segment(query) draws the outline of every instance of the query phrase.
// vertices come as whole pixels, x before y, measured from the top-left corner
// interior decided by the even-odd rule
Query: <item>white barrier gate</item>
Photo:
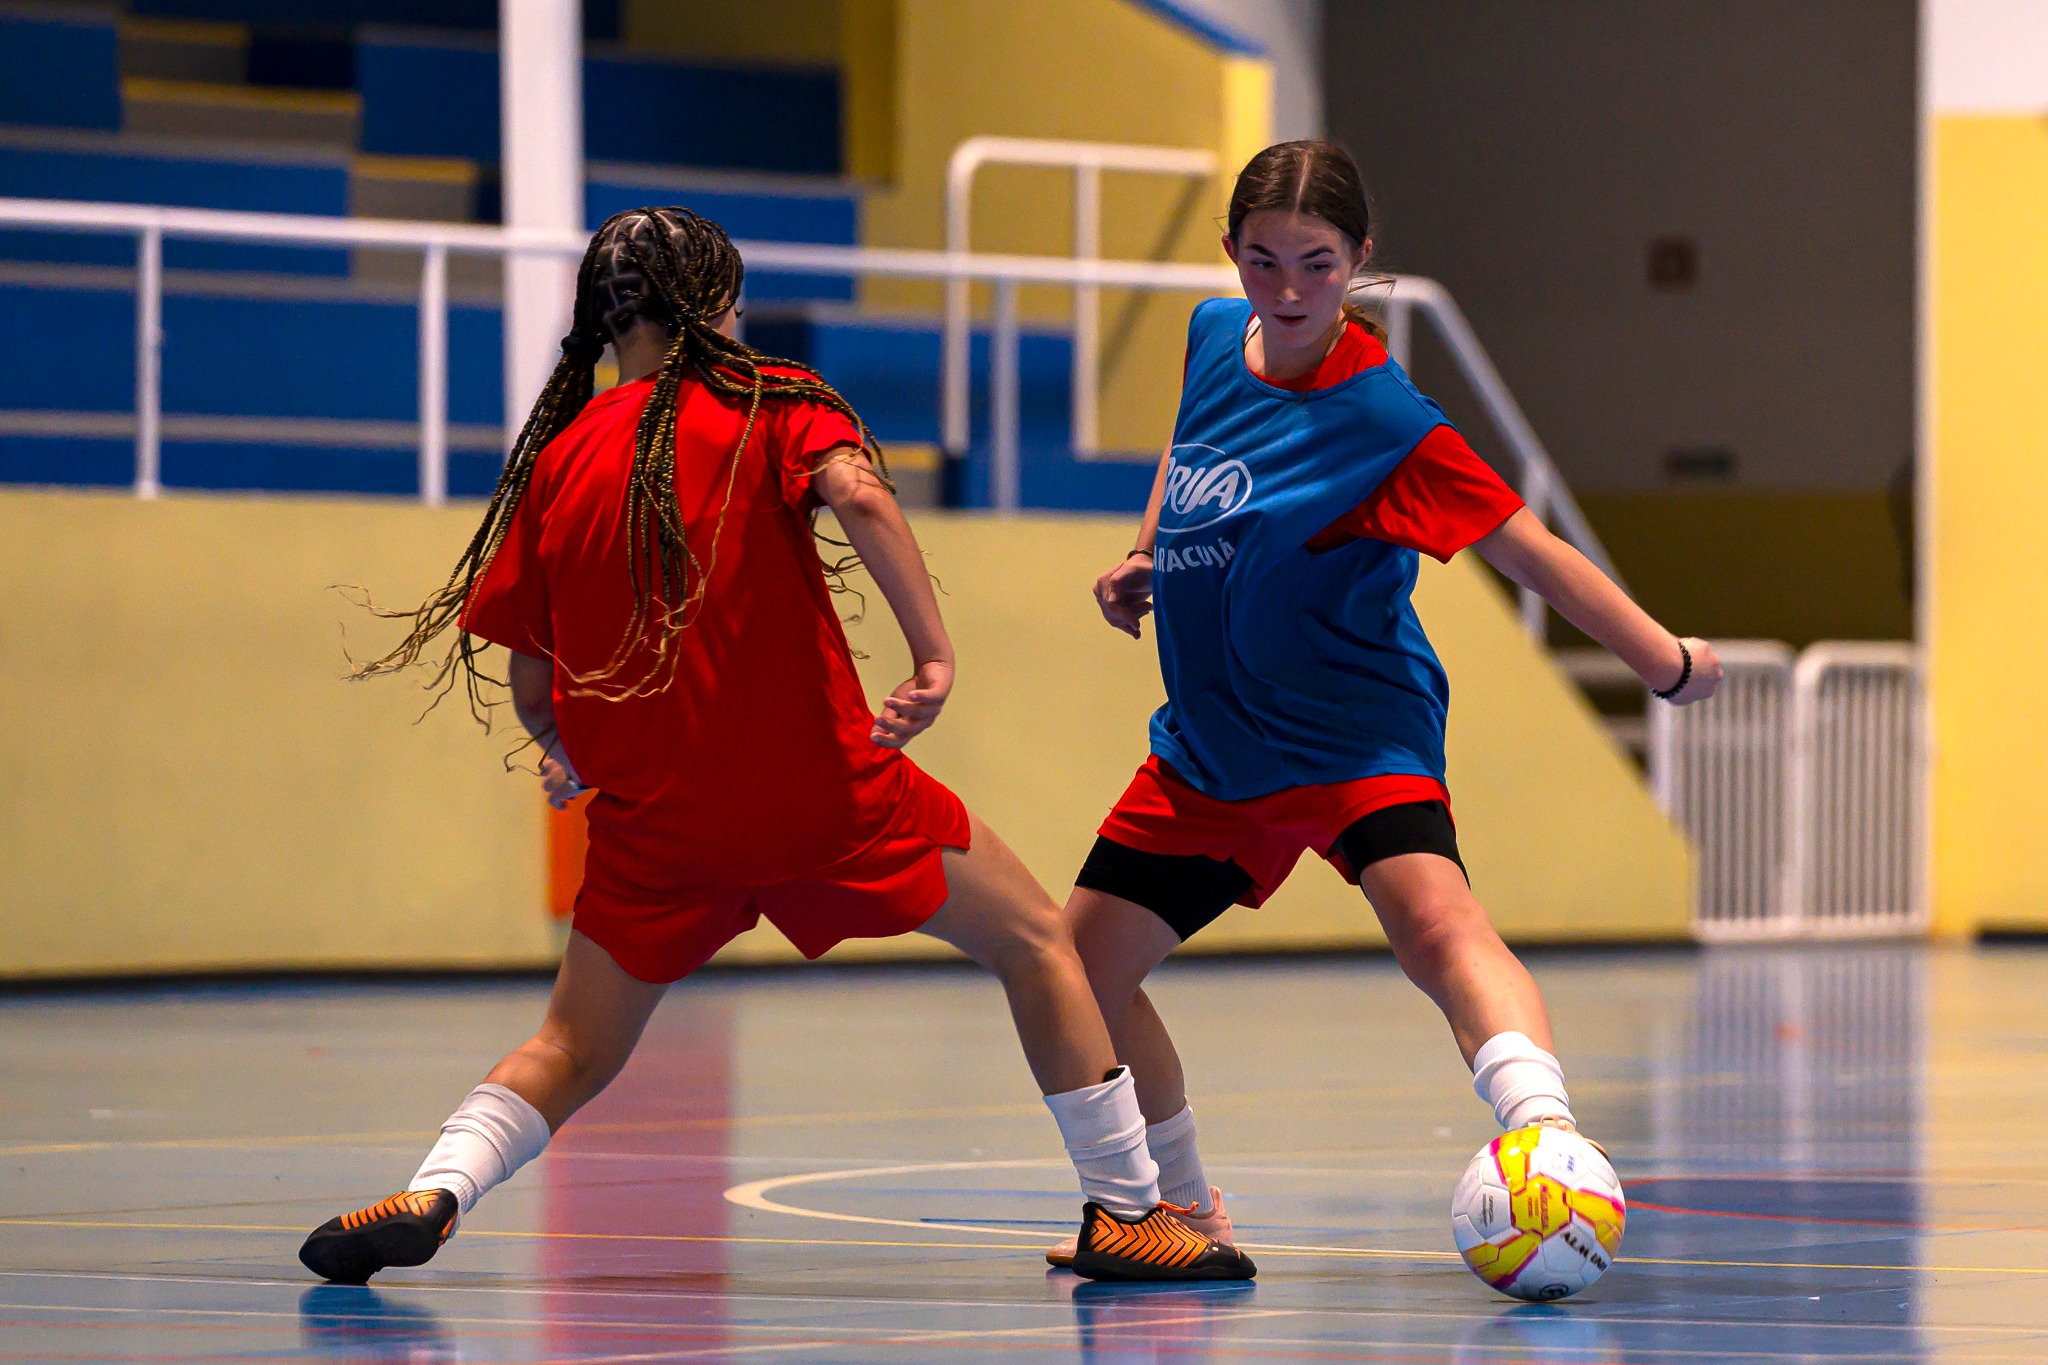
[[[1817,643],[1798,657],[1777,641],[1717,642],[1727,673],[1717,697],[1687,709],[1656,705],[1651,712],[1650,766],[1653,789],[1662,807],[1692,839],[1700,859],[1693,930],[1703,942],[1915,933],[1927,923],[1922,880],[1922,763],[1917,655],[1910,643]]]
[[[1802,654],[1795,672],[1791,728],[1790,807],[1796,814],[1785,873],[1785,901],[1798,909],[1802,931],[1813,936],[1909,932],[1925,926],[1921,875],[1921,762],[1919,682],[1915,648],[1905,643],[1835,642],[1814,645]]]
[[[1726,672],[1721,689],[1709,702],[1681,709],[1652,702],[1649,752],[1651,785],[1661,806],[1693,841],[1699,858],[1695,914],[1695,934],[1709,940],[1775,937],[1792,931],[1782,896],[1787,824],[1785,765],[1794,660],[1790,647],[1774,641],[1715,642]]]

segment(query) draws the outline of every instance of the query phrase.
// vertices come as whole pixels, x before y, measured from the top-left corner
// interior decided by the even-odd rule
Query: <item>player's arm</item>
[[[552,702],[553,665],[549,661],[517,651],[510,651],[508,681],[515,713],[542,752],[541,767],[544,789],[551,806],[559,810],[590,789],[584,785],[563,749]]]
[[[1679,639],[1659,624],[1576,549],[1554,535],[1525,507],[1473,546],[1489,564],[1520,586],[1533,590],[1574,625],[1626,662],[1652,690],[1668,689],[1678,682],[1685,667]],[[1690,637],[1682,642],[1691,659],[1691,672],[1682,689],[1669,700],[1681,706],[1712,696],[1723,674],[1717,654],[1706,641]]]
[[[892,492],[881,482],[863,450],[845,445],[830,453],[813,477],[812,488],[836,516],[851,545],[887,600],[909,647],[915,672],[886,699],[869,738],[879,745],[898,749],[935,722],[950,692],[954,677],[954,650],[942,619],[920,547]]]
[[[1122,562],[1096,580],[1094,591],[1100,610],[1111,625],[1137,638],[1142,638],[1141,620],[1152,609],[1151,590],[1155,547],[1170,459],[1170,450],[1161,457],[1144,516],[1132,549]]]

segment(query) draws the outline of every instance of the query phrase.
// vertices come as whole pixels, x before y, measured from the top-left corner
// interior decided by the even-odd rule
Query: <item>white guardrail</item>
[[[486,226],[190,209],[0,197],[0,226],[133,236],[137,244],[135,492],[146,499],[161,493],[163,243],[167,238],[229,240],[274,244],[412,249],[422,253],[419,305],[419,484],[422,501],[437,506],[447,498],[448,256],[452,254],[582,256],[588,236]],[[990,360],[992,501],[999,511],[1015,512],[1021,505],[1018,289],[1025,284],[1222,295],[1240,292],[1234,267],[1171,262],[1125,261],[744,241],[736,243],[750,269],[823,276],[878,276],[993,285],[995,295]],[[1429,319],[1516,461],[1522,496],[1536,513],[1618,582],[1613,565],[1456,303],[1439,284],[1421,276],[1397,276],[1369,285],[1387,318],[1392,354],[1405,365],[1416,312]],[[941,395],[965,390],[966,357],[949,355]],[[1520,601],[1525,625],[1541,638],[1543,601],[1525,590]],[[964,426],[964,403],[953,419]]]
[[[1658,801],[1695,843],[1700,861],[1694,933],[1707,942],[1909,934],[1925,929],[1923,772],[1925,759],[1917,652],[1910,643],[1817,643],[1798,656],[1777,641],[1717,642],[1727,675],[1715,699],[1689,708],[1656,707],[1650,715],[1650,778]]]

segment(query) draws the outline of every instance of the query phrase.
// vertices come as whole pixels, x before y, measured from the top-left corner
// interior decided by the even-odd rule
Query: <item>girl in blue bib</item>
[[[1103,825],[1067,909],[1120,1059],[1132,1069],[1163,1196],[1196,1228],[1227,1242],[1230,1222],[1201,1168],[1179,1055],[1140,983],[1167,954],[1234,904],[1259,905],[1310,849],[1365,891],[1404,972],[1443,1009],[1481,1095],[1504,1127],[1574,1123],[1544,1004],[1535,982],[1498,936],[1463,873],[1443,777],[1447,679],[1409,600],[1422,551],[1446,561],[1468,546],[1627,662],[1659,697],[1683,706],[1713,694],[1721,674],[1712,646],[1665,631],[1577,551],[1550,534],[1388,356],[1375,324],[1347,311],[1346,293],[1371,256],[1369,212],[1356,164],[1333,143],[1293,142],[1270,147],[1249,161],[1236,181],[1222,247],[1238,267],[1246,299],[1206,301],[1193,312],[1178,421],[1131,555],[1095,584],[1104,618],[1135,638],[1154,615],[1167,700],[1150,721],[1151,755]]]

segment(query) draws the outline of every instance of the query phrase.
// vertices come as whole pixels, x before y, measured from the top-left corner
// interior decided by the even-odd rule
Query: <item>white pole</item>
[[[1074,302],[1071,401],[1072,425],[1071,443],[1075,456],[1092,455],[1098,448],[1099,413],[1100,291],[1095,285],[1081,285],[1074,290]],[[1074,254],[1077,259],[1094,260],[1100,257],[1101,169],[1094,164],[1076,166],[1074,215]]]
[[[971,281],[963,277],[951,277],[946,280],[942,340],[941,445],[952,458],[963,458],[971,441]],[[946,251],[962,255],[968,250],[971,233],[971,185],[978,161],[972,148],[963,143],[949,160],[946,211]]]
[[[991,380],[992,500],[997,511],[1007,514],[1018,512],[1021,504],[1020,406],[1018,284],[1008,279],[996,282],[991,343]]]
[[[163,233],[158,226],[145,227],[138,240],[136,295],[136,458],[135,492],[139,498],[154,499],[161,494],[161,435],[162,261]]]
[[[419,369],[418,382],[419,431],[419,487],[421,500],[430,507],[443,506],[447,497],[448,469],[447,413],[448,319],[448,279],[446,246],[434,245],[424,250],[418,320]]]
[[[580,0],[502,0],[500,34],[503,217],[506,227],[577,232],[584,230]],[[559,340],[568,329],[578,262],[563,256],[511,254],[505,262],[504,355],[505,429],[508,446],[559,358]]]

